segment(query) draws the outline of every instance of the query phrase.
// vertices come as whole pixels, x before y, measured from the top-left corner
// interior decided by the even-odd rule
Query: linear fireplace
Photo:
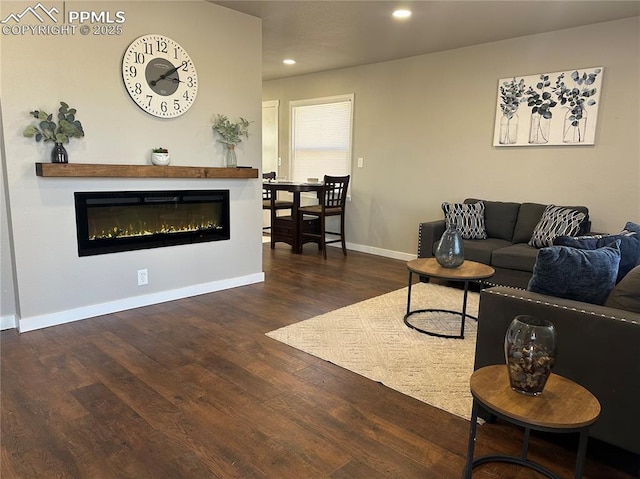
[[[109,192],[75,192],[76,224],[79,256],[86,256],[168,246],[230,239],[229,190],[184,190],[180,191],[131,191]]]

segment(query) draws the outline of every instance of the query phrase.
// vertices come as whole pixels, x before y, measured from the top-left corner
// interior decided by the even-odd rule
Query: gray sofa
[[[640,362],[637,351],[640,340],[640,266],[638,266],[615,288],[614,292],[624,285],[627,303],[611,301],[613,292],[606,304],[615,304],[618,308],[596,305],[563,299],[505,287],[494,287],[482,290],[480,300],[475,365],[476,369],[493,364],[504,364],[504,339],[507,328],[516,315],[525,314],[549,320],[555,325],[558,337],[558,348],[557,359],[553,371],[578,383],[590,390],[601,403],[601,416],[590,429],[590,436],[636,454],[640,456],[640,435],[636,427],[640,424]],[[619,308],[631,307],[636,313]]]
[[[537,255],[538,249],[527,244],[547,205],[535,203],[524,203],[502,202],[482,200],[485,205],[485,228],[489,238],[480,240],[464,240],[464,255],[466,259],[490,265],[495,269],[495,274],[488,283],[526,289],[532,274]],[[440,219],[419,224],[418,241],[418,258],[433,257],[437,244],[445,229],[445,219]],[[587,208],[583,206],[571,206],[571,208],[586,214],[578,235],[586,234],[591,228]],[[463,202],[474,203],[481,200],[470,198]]]

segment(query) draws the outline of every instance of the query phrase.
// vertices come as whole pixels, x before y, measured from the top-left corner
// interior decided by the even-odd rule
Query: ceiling
[[[215,1],[209,1],[262,19],[263,31],[263,81],[419,55],[539,33],[636,16],[640,16],[640,0],[509,0],[379,1],[375,0],[307,1],[286,0],[282,1]],[[410,8],[414,14],[408,19],[401,21],[391,18],[392,11],[400,7]],[[285,57],[297,60],[296,65],[285,65],[281,62]]]

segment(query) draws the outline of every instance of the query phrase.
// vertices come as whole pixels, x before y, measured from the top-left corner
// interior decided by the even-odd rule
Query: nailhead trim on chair
[[[482,289],[486,289],[488,287],[493,287],[497,286],[502,287],[509,287],[507,288],[515,289],[521,291],[526,291],[526,289],[524,288],[509,285],[490,282],[492,281],[483,280],[483,284],[484,288]]]
[[[592,311],[565,306],[545,301],[537,300],[529,298],[525,298],[521,296],[495,291],[486,290],[484,292],[514,299],[517,299],[533,303],[547,306],[551,306],[557,308],[583,313],[614,320],[624,322],[628,322],[634,324],[640,324],[640,323],[634,320],[612,316],[604,314],[599,314]]]

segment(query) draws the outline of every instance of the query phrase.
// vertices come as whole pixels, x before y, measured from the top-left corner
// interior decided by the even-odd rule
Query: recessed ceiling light
[[[296,61],[292,59],[287,59],[283,60],[283,63],[288,65],[292,65],[296,63]]]
[[[413,13],[409,10],[405,9],[398,9],[393,12],[393,17],[401,19],[409,18],[412,14]]]

